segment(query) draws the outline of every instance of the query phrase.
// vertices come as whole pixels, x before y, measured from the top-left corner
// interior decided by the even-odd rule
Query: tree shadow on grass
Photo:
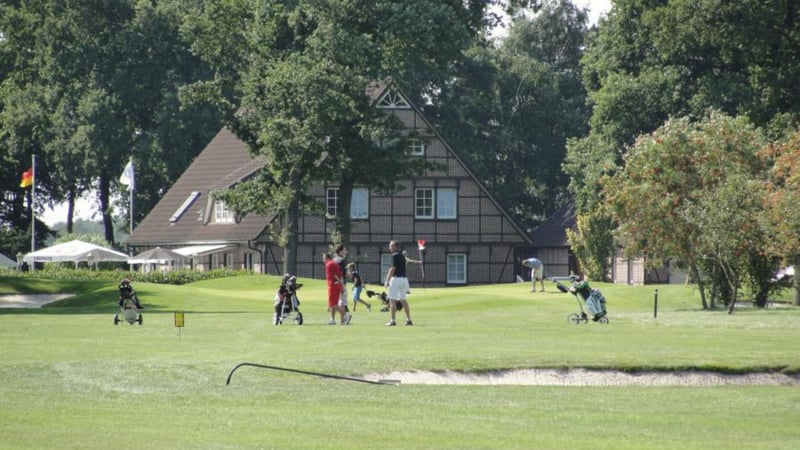
[[[0,308],[0,316],[5,315],[75,315],[114,314],[119,312],[117,290],[104,288],[95,292],[85,293],[45,304],[40,307],[24,307]],[[221,309],[209,310],[199,310],[188,307],[176,308],[169,305],[147,302],[147,291],[142,291],[141,300],[143,305],[142,314],[152,313],[157,314],[173,313],[177,311],[194,314],[248,314],[259,313],[272,314],[272,305],[264,305],[263,309],[254,309],[250,310],[239,308],[228,310]]]

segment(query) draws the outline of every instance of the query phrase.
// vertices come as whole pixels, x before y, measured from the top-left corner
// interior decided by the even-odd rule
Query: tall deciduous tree
[[[411,155],[403,141],[398,120],[375,109],[364,91],[370,83],[392,77],[410,98],[417,100],[436,90],[446,66],[457,58],[480,29],[485,3],[460,1],[338,0],[316,1],[308,0],[293,2],[207,2],[195,23],[207,24],[219,8],[248,18],[241,33],[244,43],[234,49],[247,65],[221,57],[211,43],[220,41],[220,34],[201,25],[191,31],[210,62],[218,62],[221,73],[229,75],[234,99],[238,94],[241,103],[231,124],[236,134],[248,144],[252,152],[265,156],[266,165],[261,174],[220,195],[239,215],[254,212],[277,212],[284,218],[285,268],[288,273],[295,270],[298,213],[306,205],[305,188],[313,182],[326,181],[340,185],[340,198],[348,199],[354,185],[391,189],[398,180],[425,169],[428,165]],[[339,225],[345,240],[348,236],[349,208],[342,204]],[[196,32],[204,29],[212,33],[206,36]]]
[[[758,186],[741,180],[759,180],[763,173],[757,155],[765,143],[764,134],[742,118],[735,119],[721,114],[713,114],[707,119],[695,123],[687,118],[673,119],[651,134],[641,136],[627,153],[624,168],[604,182],[604,193],[618,223],[622,241],[628,254],[648,256],[656,260],[678,258],[690,267],[693,277],[700,284],[702,307],[708,309],[700,269],[701,261],[709,258],[723,270],[732,287],[738,287],[741,280],[746,256],[765,250],[765,243],[758,218],[761,210],[757,197]]]
[[[592,214],[577,214],[575,229],[567,229],[566,233],[570,246],[574,252],[586,277],[592,280],[606,281],[616,247],[613,234],[614,230],[614,223],[609,214],[599,211]]]
[[[584,136],[588,130],[585,92],[581,84],[580,62],[586,33],[586,14],[565,0],[551,0],[539,3],[537,13],[531,17],[519,16],[513,20],[508,36],[504,38],[497,49],[477,45],[471,48],[462,62],[454,66],[450,79],[444,84],[437,103],[426,107],[426,111],[500,202],[524,226],[532,228],[558,207],[569,182],[561,169],[568,139]]]
[[[764,162],[769,165],[770,169],[765,200],[765,219],[770,237],[769,241],[775,254],[784,256],[788,264],[794,265],[795,273],[793,280],[795,292],[794,304],[800,307],[800,275],[797,270],[800,266],[800,202],[800,131],[796,131],[789,136],[774,145],[767,146],[761,153]]]
[[[670,117],[704,117],[710,107],[732,115],[746,115],[755,125],[764,126],[780,115],[797,118],[800,114],[800,104],[793,100],[799,95],[800,83],[795,83],[800,67],[800,9],[794,0],[744,0],[733,2],[714,0],[680,1],[654,0],[616,0],[608,19],[600,23],[597,34],[590,42],[583,60],[584,79],[593,107],[590,136],[586,140],[573,142],[570,146],[567,166],[574,191],[586,198],[580,203],[588,205],[599,199],[598,178],[587,176],[594,174],[580,170],[582,160],[612,159],[621,164],[626,145],[631,145],[639,134],[652,132]],[[597,153],[607,153],[606,157],[599,159]]]
[[[114,242],[112,195],[118,191],[116,180],[132,154],[139,168],[137,188],[138,218],[143,216],[217,129],[221,116],[215,107],[182,99],[179,90],[188,82],[210,76],[198,59],[193,57],[178,33],[181,2],[169,0],[157,1],[118,0],[99,2],[86,0],[44,2],[25,0],[4,7],[0,25],[5,38],[0,46],[1,65],[12,70],[2,81],[7,88],[0,91],[3,114],[17,119],[0,123],[6,137],[0,143],[10,153],[16,138],[24,135],[36,143],[36,148],[23,148],[28,157],[34,150],[40,157],[37,184],[49,204],[66,200],[71,203],[86,190],[96,189],[99,213],[103,216],[106,240]],[[29,96],[40,115],[36,119],[13,106],[21,96]],[[44,131],[32,134],[25,129]]]

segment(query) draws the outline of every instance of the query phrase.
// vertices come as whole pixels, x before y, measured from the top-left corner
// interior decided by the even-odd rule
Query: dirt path
[[[369,380],[399,380],[401,384],[462,385],[521,385],[544,386],[714,386],[723,385],[800,386],[800,374],[789,375],[781,373],[726,374],[698,371],[629,373],[617,371],[604,371],[580,369],[561,370],[547,369],[524,369],[484,373],[440,372],[417,371],[413,372],[394,372],[382,374],[370,374],[363,377]]]

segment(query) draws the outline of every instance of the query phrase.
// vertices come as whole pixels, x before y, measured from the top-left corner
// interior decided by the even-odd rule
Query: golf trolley
[[[114,325],[118,325],[122,321],[128,322],[130,326],[136,323],[142,326],[143,319],[132,297],[120,298],[120,313],[114,314]]]
[[[386,292],[377,293],[377,292],[371,290],[367,290],[366,293],[369,299],[375,296],[379,297],[382,303],[381,312],[389,312],[389,301],[388,296]],[[403,307],[401,302],[396,302],[397,311],[401,311]]]
[[[568,277],[551,277],[550,280],[556,283],[557,288],[564,293],[572,293],[579,305],[580,313],[572,313],[568,315],[568,322],[573,324],[588,323],[590,317],[583,308],[584,303],[591,316],[592,321],[605,324],[609,323],[606,307],[606,301],[599,289],[591,289],[587,281],[582,281],[576,276],[572,275]],[[572,284],[569,288],[560,282],[563,281],[568,281]]]
[[[142,326],[143,319],[139,311],[143,309],[137,295],[128,278],[124,278],[120,283],[119,288],[119,294],[118,305],[121,312],[114,315],[114,326],[123,321],[128,322],[130,326],[136,323]]]
[[[303,316],[299,309],[300,302],[296,293],[303,285],[297,283],[297,277],[289,274],[285,274],[282,282],[275,296],[274,303],[273,325],[281,325],[285,321],[293,321],[298,325],[303,325]]]

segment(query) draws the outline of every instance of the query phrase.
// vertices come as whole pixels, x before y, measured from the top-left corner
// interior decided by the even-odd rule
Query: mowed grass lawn
[[[327,326],[324,283],[308,279],[299,293],[306,324],[271,325],[272,301],[279,279],[271,276],[246,276],[178,286],[134,284],[145,305],[143,326],[112,325],[116,306],[116,283],[75,283],[67,286],[81,291],[76,297],[36,310],[0,310],[0,449],[78,448],[83,449],[133,448],[150,449],[324,448],[339,449],[411,448],[526,448],[617,449],[800,448],[800,388],[788,386],[635,387],[629,386],[575,387],[543,386],[375,385],[248,367],[237,370],[228,386],[224,382],[238,363],[248,362],[341,376],[424,370],[487,371],[518,368],[584,368],[638,370],[700,369],[739,372],[758,370],[800,371],[800,308],[740,309],[733,315],[699,310],[699,293],[686,286],[619,286],[598,284],[608,300],[610,324],[568,325],[566,315],[579,310],[575,299],[546,284],[548,292],[531,294],[527,283],[440,289],[412,286],[413,327],[384,327],[387,317],[374,300],[371,313],[359,307],[350,326]],[[56,292],[65,288],[54,282],[36,282],[39,292]],[[13,279],[0,278],[0,293],[30,289],[11,285]],[[179,330],[174,326],[173,311],[185,311],[185,327]],[[659,317],[653,318],[654,289],[658,289]]]

